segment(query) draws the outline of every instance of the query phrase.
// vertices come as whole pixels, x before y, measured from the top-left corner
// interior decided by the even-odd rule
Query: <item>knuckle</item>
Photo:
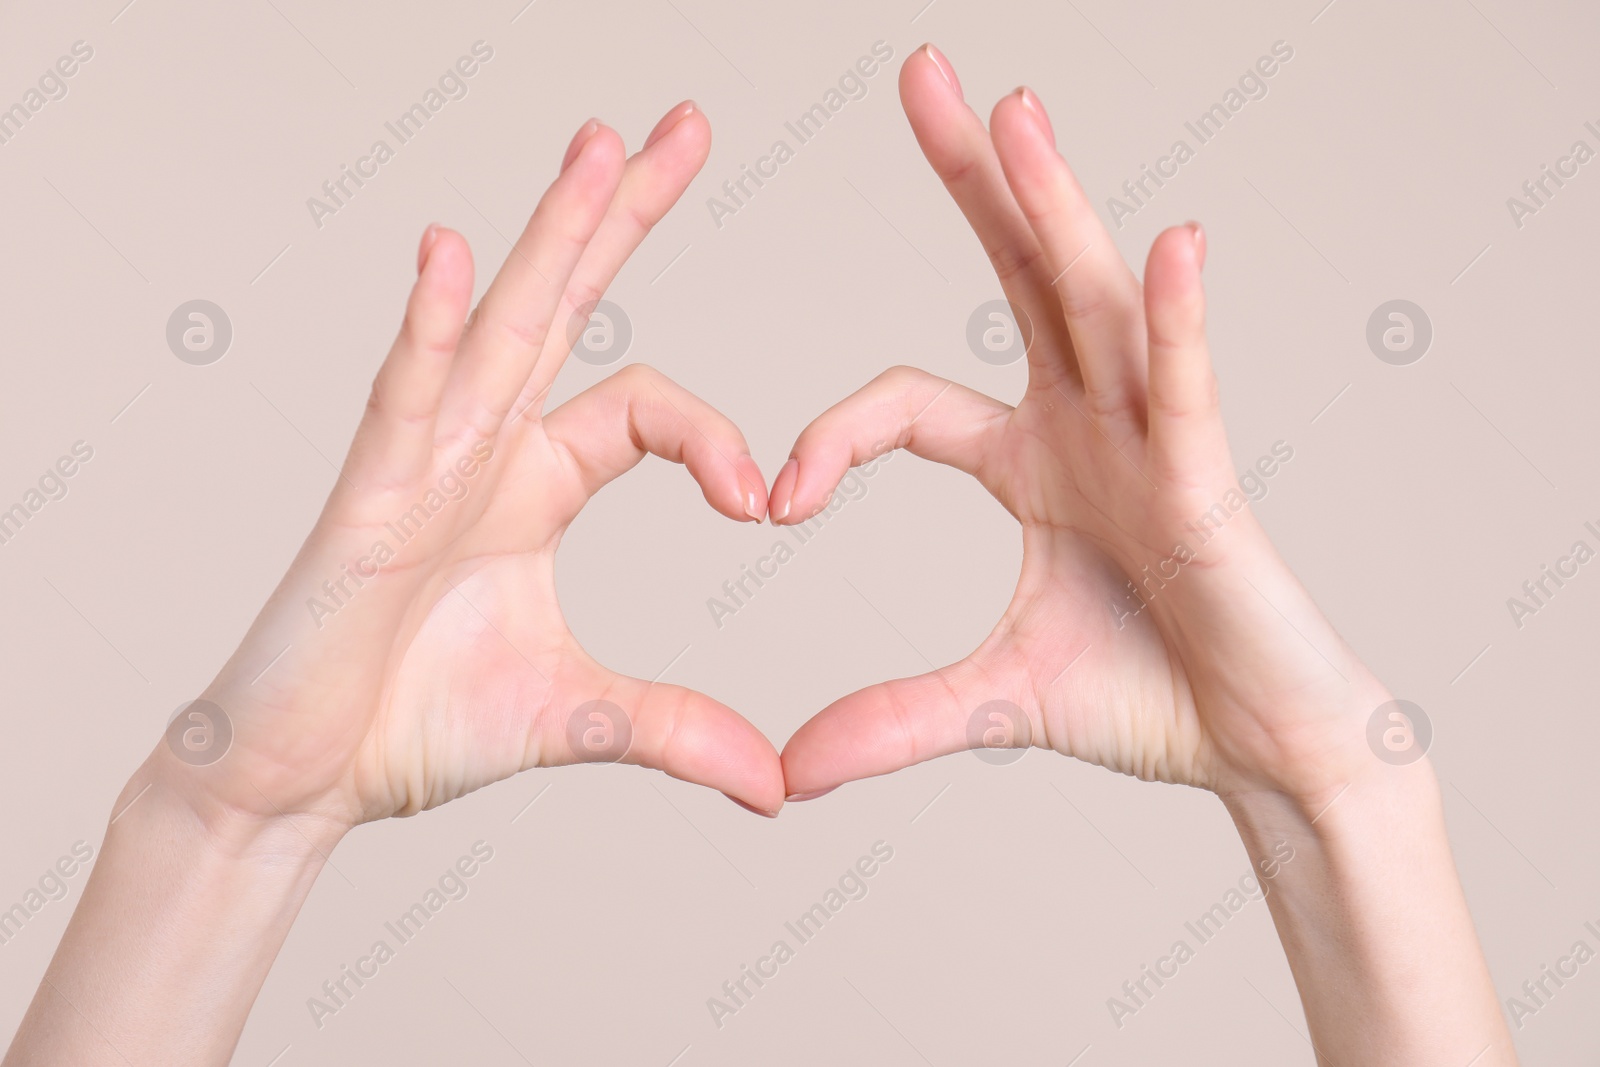
[[[1091,321],[1104,317],[1112,305],[1111,294],[1102,286],[1076,284],[1057,286],[1059,293],[1059,299],[1064,313],[1068,319],[1083,322]]]
[[[957,186],[966,185],[979,174],[979,158],[975,153],[943,155],[934,169],[942,181],[948,185]]]
[[[542,345],[548,332],[547,325],[541,322],[526,323],[511,317],[497,316],[486,320],[488,324],[505,339],[517,347],[525,349],[536,349]]]
[[[1004,285],[1012,282],[1030,273],[1040,261],[1043,255],[1042,250],[1036,246],[1019,248],[1011,244],[1001,244],[987,253],[997,279]]]
[[[652,365],[636,362],[626,366],[615,373],[612,378],[626,389],[640,391],[667,382],[666,376]]]
[[[895,391],[905,390],[916,386],[928,378],[927,373],[917,368],[903,364],[893,366],[880,373],[874,381],[874,384],[879,384]]]

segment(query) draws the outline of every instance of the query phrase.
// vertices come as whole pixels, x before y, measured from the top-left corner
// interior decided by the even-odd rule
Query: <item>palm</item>
[[[570,633],[556,600],[554,561],[556,544],[591,492],[580,475],[557,451],[531,409],[510,433],[511,451],[479,514],[466,516],[465,528],[432,560],[421,603],[431,602],[411,638],[388,659],[375,722],[358,758],[357,791],[367,809],[401,811],[427,809],[528,768],[569,763],[580,757],[566,745],[565,715],[589,700],[610,699],[621,705],[629,699],[617,690],[638,688],[640,682],[615,677],[588,656]]]
[[[1017,591],[992,636],[972,657],[988,673],[1017,680],[1015,703],[1034,710],[1042,733],[1033,743],[1146,780],[1191,781],[1201,777],[1208,724],[1202,724],[1181,651],[1165,634],[1158,614],[1135,598],[1131,586],[1143,567],[1170,555],[1175,537],[1161,511],[1165,500],[1147,484],[1140,428],[1123,419],[1096,429],[1078,398],[1058,383],[1029,389],[994,445],[996,459],[983,476],[985,484],[1022,525],[1024,553]]]

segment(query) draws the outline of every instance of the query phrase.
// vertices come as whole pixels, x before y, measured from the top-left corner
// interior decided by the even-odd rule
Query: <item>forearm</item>
[[[186,799],[183,784],[166,775],[159,753],[138,772],[118,800],[96,867],[2,1067],[70,1064],[124,1067],[130,1063],[227,1064],[252,1004],[338,833],[323,825],[200,816]]]
[[[1405,767],[1382,767],[1329,796],[1306,804],[1268,793],[1223,797],[1253,859],[1270,862],[1285,841],[1294,849],[1292,861],[1279,865],[1267,899],[1299,990],[1319,1062],[1349,1067],[1403,1063],[1411,1067],[1506,1067],[1517,1063],[1451,856],[1436,777],[1426,759]]]

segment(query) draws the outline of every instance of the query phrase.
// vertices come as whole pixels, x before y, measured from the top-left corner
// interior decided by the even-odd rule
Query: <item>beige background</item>
[[[10,906],[78,839],[97,844],[115,795],[174,709],[208,681],[283,570],[325,496],[403,304],[420,230],[439,219],[469,236],[486,283],[581,121],[599,114],[636,146],[669,104],[694,96],[717,131],[708,167],[612,288],[637,330],[632,350],[734,417],[770,476],[807,420],[888,365],[904,361],[1013,400],[1025,372],[975,360],[962,337],[969,312],[1000,293],[974,238],[919,155],[894,93],[898,62],[926,38],[945,47],[978,109],[1025,81],[1051,106],[1060,143],[1097,202],[1117,191],[1281,38],[1296,57],[1116,238],[1137,263],[1159,228],[1194,217],[1208,225],[1212,339],[1239,464],[1286,439],[1296,450],[1258,511],[1319,602],[1392,687],[1430,714],[1456,852],[1502,998],[1600,924],[1592,645],[1600,610],[1600,564],[1592,564],[1519,632],[1505,602],[1600,518],[1593,312],[1600,162],[1592,163],[1519,231],[1504,202],[1600,119],[1592,5],[1502,0],[985,3],[909,0],[793,6],[681,0],[362,4],[94,0],[0,13],[0,101],[9,104],[78,39],[95,56],[0,154],[7,387],[0,399],[0,507],[12,504],[80,438],[95,456],[0,555],[5,726],[0,907]],[[1199,791],[1150,786],[1035,751],[1008,769],[961,755],[853,786],[765,823],[710,792],[629,767],[531,773],[415,819],[364,828],[340,846],[267,983],[234,1062],[251,1067],[363,1063],[1078,1064],[1311,1062],[1302,1016],[1265,908],[1254,903],[1119,1031],[1105,1004],[1249,866],[1220,804]],[[564,605],[582,641],[613,668],[701,687],[743,711],[778,744],[829,700],[871,681],[958,658],[979,641],[1007,602],[1021,553],[1013,524],[972,481],[900,456],[743,611],[717,631],[704,602],[775,536],[710,515],[682,470],[654,460],[600,495],[578,521],[561,556]],[[479,38],[496,51],[470,88],[319,231],[304,203]],[[719,231],[705,202],[881,38],[896,50],[888,69]],[[319,1030],[305,1002],[480,839],[495,856],[416,940]],[[880,838],[895,859],[735,1017],[715,1028],[705,1003]],[[1599,1053],[1600,963],[1592,963],[1517,1033],[1527,1062],[1591,1063]],[[13,1030],[83,887],[84,874],[0,951],[0,1030]],[[1363,340],[1368,314],[1393,297],[1420,303],[1437,332],[1427,358],[1407,368],[1379,363]],[[163,340],[170,311],[199,296],[227,309],[234,347],[213,367],[180,364]],[[556,388],[560,400],[607,372],[573,362]]]

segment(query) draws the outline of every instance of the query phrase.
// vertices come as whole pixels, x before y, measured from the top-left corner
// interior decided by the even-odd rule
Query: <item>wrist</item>
[[[1313,788],[1268,788],[1218,793],[1248,848],[1288,839],[1326,850],[1357,849],[1372,837],[1405,838],[1423,835],[1445,836],[1441,791],[1430,760],[1424,756],[1402,767],[1383,763],[1363,748],[1362,752],[1326,762],[1297,776],[1300,781],[1319,783]]]
[[[1251,856],[1267,880],[1266,899],[1304,1003],[1312,1035],[1330,1062],[1359,1065],[1402,1062],[1427,1067],[1508,1065],[1516,1063],[1451,854],[1437,778],[1425,757],[1404,766],[1392,766],[1368,755],[1372,766],[1322,798],[1268,791],[1223,796]],[[1364,1020],[1359,1032],[1344,1025],[1350,1017]]]
[[[47,976],[51,994],[36,998],[12,1051],[18,1062],[105,1063],[108,1045],[123,1063],[228,1063],[248,1012],[295,918],[338,836],[302,817],[268,819],[208,802],[192,771],[162,746],[135,773],[113,807],[102,847]]]
[[[162,742],[133,775],[114,804],[108,842],[119,825],[130,820],[142,808],[147,808],[186,844],[224,862],[263,862],[307,868],[314,875],[350,827],[342,820],[280,809],[275,801],[256,789],[236,766],[226,766],[227,758],[208,766],[194,766],[177,759]]]

